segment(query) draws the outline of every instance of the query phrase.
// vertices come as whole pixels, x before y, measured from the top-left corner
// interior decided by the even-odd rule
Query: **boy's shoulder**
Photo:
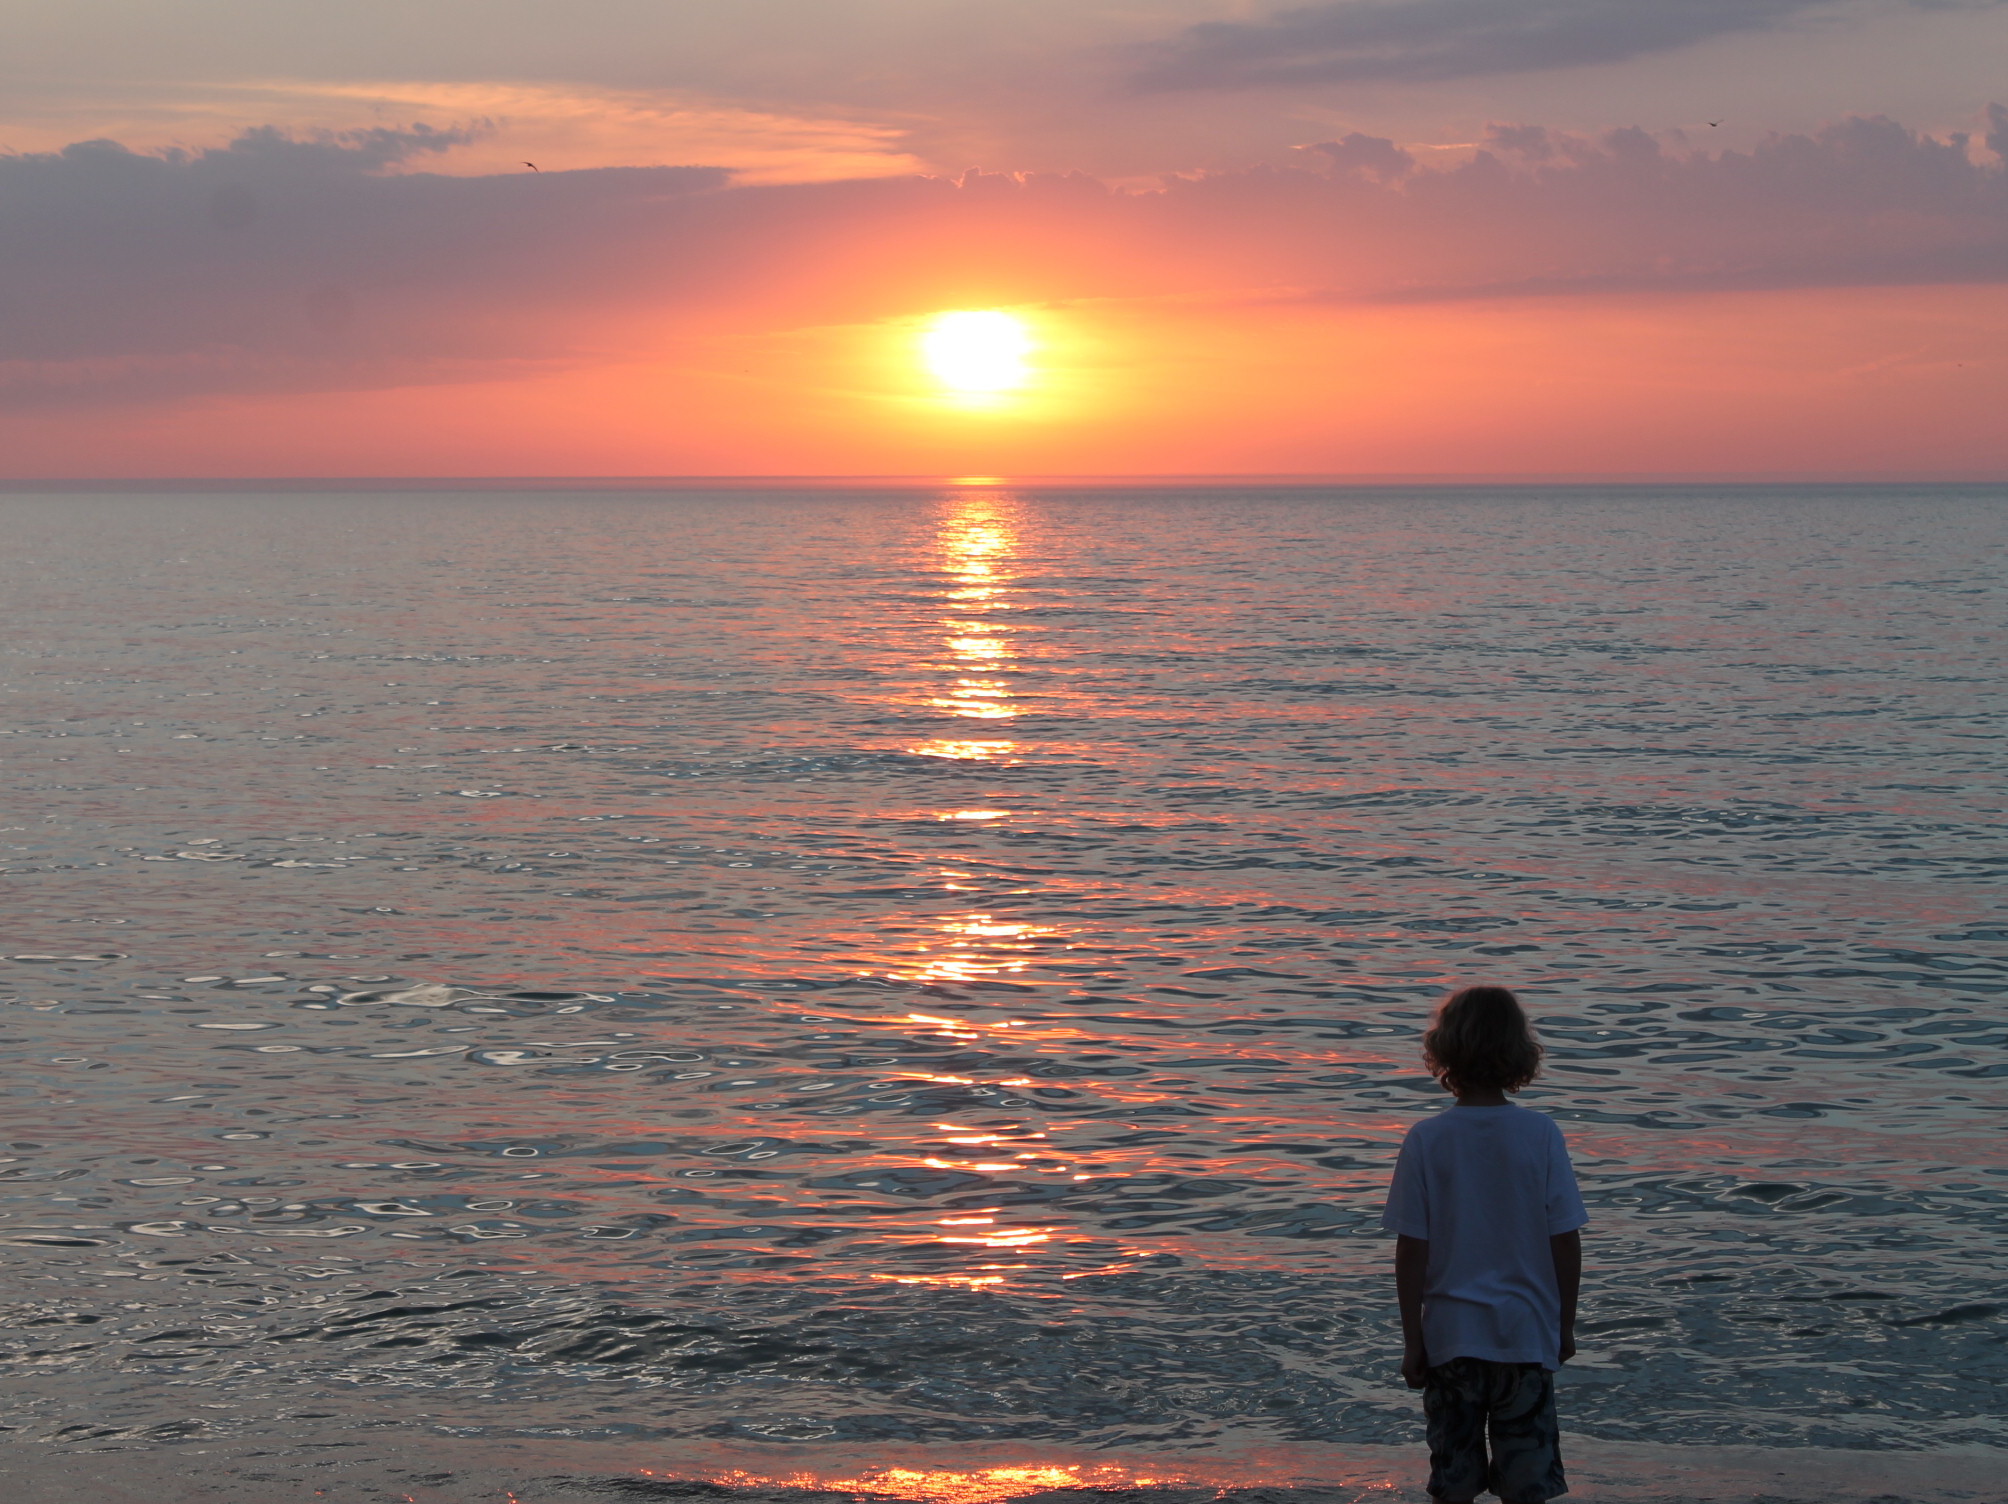
[[[1508,1103],[1504,1108],[1442,1108],[1417,1120],[1406,1130],[1404,1141],[1426,1144],[1467,1134],[1503,1134],[1527,1141],[1563,1139],[1560,1127],[1547,1113]]]

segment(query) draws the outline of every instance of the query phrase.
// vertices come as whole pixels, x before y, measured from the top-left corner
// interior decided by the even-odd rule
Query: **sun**
[[[1026,359],[1033,346],[1027,326],[1022,319],[1006,312],[965,310],[939,313],[929,320],[920,338],[921,355],[928,370],[942,385],[955,392],[976,395],[1007,392],[1025,385],[1030,375]]]

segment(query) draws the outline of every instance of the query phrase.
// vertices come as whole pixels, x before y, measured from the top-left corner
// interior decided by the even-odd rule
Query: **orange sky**
[[[1413,306],[1083,304],[1021,311],[1037,340],[1024,388],[974,402],[946,390],[925,370],[912,320],[709,335],[663,353],[356,391],[232,392],[106,409],[47,406],[0,420],[17,475],[459,475],[1307,473],[2008,473],[2001,352],[2008,349],[2008,289],[1957,286],[1482,301]]]
[[[881,40],[868,87],[836,34],[782,58],[722,10],[684,26],[658,64],[633,61],[630,7],[586,0],[574,55],[552,62],[538,12],[509,4],[475,57],[427,21],[387,53],[361,23],[259,22],[233,0],[203,0],[186,18],[223,49],[130,44],[155,13],[139,0],[94,0],[77,12],[36,6],[26,51],[47,66],[10,106],[14,156],[0,156],[0,473],[12,477],[805,474],[2007,474],[2008,112],[1985,107],[1966,56],[2002,15],[1953,17],[1895,0],[1843,29],[1797,31],[1798,0],[1671,36],[1633,0],[1517,0],[1529,28],[1595,11],[1603,51],[1530,66],[1475,0],[1384,0],[1371,48],[1356,36],[1358,0],[1289,13],[1193,0],[1125,8],[1028,5],[1009,38],[976,6],[857,0],[835,6]],[[945,387],[921,348],[928,320],[946,310],[1000,310],[1028,339],[1023,380],[981,402]],[[1669,111],[1681,88],[1727,104],[1725,129]],[[963,174],[950,152],[1003,152],[998,172]],[[89,21],[131,23],[90,63]],[[1501,123],[1538,95],[1557,127]],[[1899,125],[1876,107],[1931,112]]]

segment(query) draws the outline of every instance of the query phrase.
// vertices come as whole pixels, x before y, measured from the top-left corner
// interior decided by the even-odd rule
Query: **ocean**
[[[190,1457],[313,1436],[352,1453],[391,1432],[465,1444],[614,1443],[671,1471],[756,1457],[1095,1456],[1205,1459],[1417,1444],[1378,1212],[1403,1129],[1448,1102],[1418,1063],[1419,1029],[1445,988],[1492,980],[1520,989],[1550,1052],[1523,1101],[1566,1131],[1590,1210],[1581,1357],[1561,1375],[1565,1428],[1594,1442],[1910,1451],[2006,1446],[2008,906],[2003,696],[2008,495],[2001,487],[906,486],[0,496],[4,1117],[0,1241],[8,1271],[0,1414],[13,1455]]]

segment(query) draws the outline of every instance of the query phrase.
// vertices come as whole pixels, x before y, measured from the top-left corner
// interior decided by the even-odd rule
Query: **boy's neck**
[[[1456,1094],[1456,1105],[1462,1107],[1493,1107],[1510,1105],[1503,1091],[1497,1087]]]

